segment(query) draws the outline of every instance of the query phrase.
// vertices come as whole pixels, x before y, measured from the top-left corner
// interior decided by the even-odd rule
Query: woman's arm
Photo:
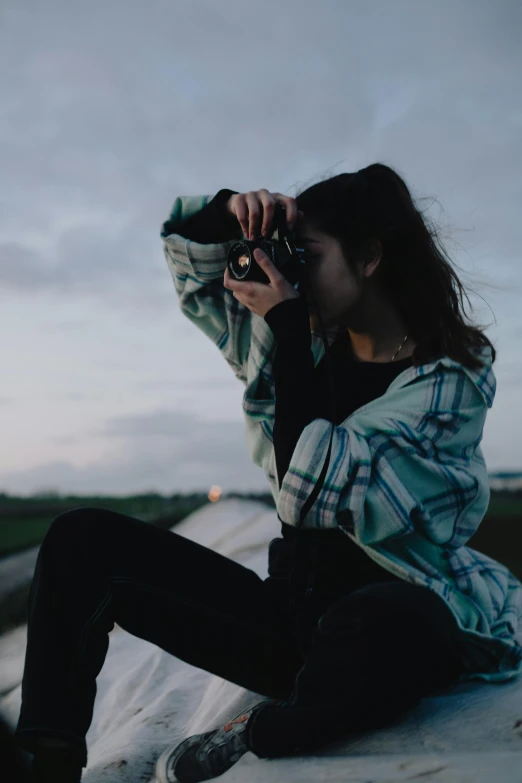
[[[311,347],[311,337],[308,308],[304,299],[300,298],[286,300],[273,307],[265,314],[265,319],[276,338],[277,344],[272,369],[275,387],[275,419],[273,431],[273,438],[279,487],[281,487],[295,448],[304,428],[313,420],[313,384],[314,362]]]
[[[353,534],[365,546],[375,546],[416,533],[439,545],[455,548],[465,545],[485,513],[489,499],[488,476],[480,445],[487,406],[480,388],[470,379],[468,371],[450,358],[443,357],[435,362],[421,366],[415,376],[359,409],[334,428],[330,459],[323,485],[304,522],[304,527],[322,529],[340,527]],[[276,503],[278,516],[290,525],[297,526],[303,506],[319,479],[330,442],[331,422],[316,417],[304,429],[295,448]],[[491,377],[484,371],[477,382],[487,388]]]
[[[227,210],[227,204],[231,196],[238,192],[228,189],[222,189],[201,209],[195,213],[179,220],[169,218],[163,225],[162,236],[166,236],[170,233],[176,233],[188,239],[202,244],[226,242],[235,239],[241,239],[243,236],[240,225],[236,217]],[[175,206],[172,211],[175,213]]]
[[[238,221],[225,209],[228,198],[235,192],[224,189],[214,196],[185,196],[176,198],[169,216],[161,230],[165,256],[179,299],[182,313],[215,343],[238,379],[246,385],[247,379],[246,365],[250,349],[252,315],[248,308],[241,304],[223,284],[228,252],[232,241],[243,237]]]

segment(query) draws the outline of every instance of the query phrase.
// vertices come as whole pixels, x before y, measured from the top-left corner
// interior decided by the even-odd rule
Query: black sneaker
[[[224,773],[248,751],[247,736],[250,721],[254,714],[263,706],[279,703],[277,699],[265,699],[240,714],[229,722],[217,729],[189,737],[177,745],[166,749],[159,758],[156,765],[156,783],[197,783],[211,779]]]

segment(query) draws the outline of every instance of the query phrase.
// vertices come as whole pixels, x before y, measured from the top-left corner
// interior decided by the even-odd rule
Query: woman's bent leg
[[[313,634],[304,665],[297,675],[292,697],[283,704],[263,707],[254,718],[250,732],[250,745],[255,755],[271,758],[313,749],[330,740],[348,737],[351,733],[382,727],[420,702],[421,698],[456,681],[462,670],[454,640],[457,624],[451,612],[439,597],[428,589],[401,582],[380,582],[355,590],[332,603],[320,618]]]
[[[175,533],[115,512],[94,508],[81,508],[59,515],[51,525],[40,548],[30,593],[27,648],[22,686],[22,706],[15,735],[20,746],[32,753],[42,737],[62,738],[81,751],[87,764],[86,733],[91,723],[96,692],[96,678],[103,666],[109,643],[108,634],[116,623],[134,635],[153,643],[182,660],[267,697],[286,698],[292,690],[295,673],[292,669],[295,654],[290,635],[283,626],[265,584],[254,571]],[[278,679],[274,659],[281,661],[280,671],[288,673]]]

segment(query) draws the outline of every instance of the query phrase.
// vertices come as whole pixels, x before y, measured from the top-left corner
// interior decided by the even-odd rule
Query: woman
[[[58,516],[41,545],[31,592],[27,650],[17,739],[34,757],[34,780],[77,781],[87,761],[85,735],[91,722],[96,686],[114,623],[194,665],[264,696],[227,724],[166,749],[157,763],[158,781],[201,781],[223,774],[248,749],[261,758],[275,758],[321,747],[326,741],[386,725],[428,695],[463,679],[506,680],[522,672],[522,650],[514,639],[522,607],[522,585],[507,568],[465,546],[486,512],[490,490],[480,443],[486,412],[493,402],[495,349],[479,328],[466,323],[460,310],[463,288],[399,175],[386,165],[374,164],[354,174],[342,174],[312,186],[293,199],[264,189],[243,194],[225,189],[211,197],[179,197],[162,229],[165,253],[183,313],[213,341],[243,384],[247,443],[253,461],[265,470],[277,507],[282,535],[269,544],[269,575],[264,581],[248,568],[173,533],[113,512],[82,507]],[[225,266],[231,240],[270,233],[275,202],[282,203],[308,254],[306,297],[299,295],[262,253],[255,256],[271,281],[264,285],[231,280]],[[318,480],[326,456],[332,420],[335,425],[332,454],[323,486],[301,529],[296,527],[304,503]],[[316,331],[318,311],[327,330],[333,366],[336,403],[332,414],[321,335]]]

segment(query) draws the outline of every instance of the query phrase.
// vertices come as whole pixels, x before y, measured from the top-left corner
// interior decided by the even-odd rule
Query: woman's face
[[[312,330],[319,330],[320,324],[317,315],[317,308],[319,308],[325,329],[339,325],[347,326],[349,314],[361,299],[361,288],[355,276],[344,257],[339,243],[336,239],[308,225],[304,222],[300,231],[299,239],[307,257],[307,275],[302,294],[307,300],[310,313],[310,325]]]

